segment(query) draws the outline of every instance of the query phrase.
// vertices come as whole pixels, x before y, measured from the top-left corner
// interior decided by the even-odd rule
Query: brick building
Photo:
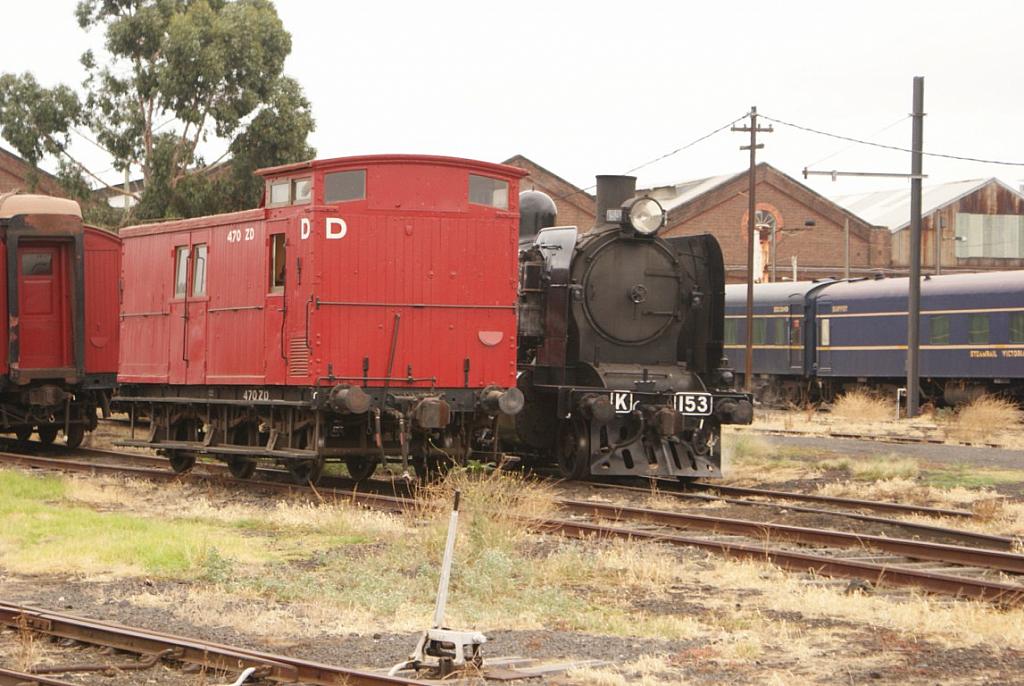
[[[995,178],[955,182],[926,186],[922,190],[921,264],[925,271],[971,271],[1024,269],[1024,194]],[[900,190],[841,196],[835,201],[875,225],[886,227],[892,234],[892,267],[902,272],[908,270],[910,239],[910,189],[904,188]],[[936,245],[936,231],[941,239]]]
[[[536,190],[544,192],[554,200],[558,211],[558,221],[559,225],[574,226],[587,230],[595,224],[596,208],[594,196],[520,154],[503,162],[509,165],[519,167],[529,173],[520,182],[520,190]]]
[[[756,223],[759,228],[759,245],[755,247],[755,281],[791,280],[795,270],[797,280],[843,276],[846,271],[847,226],[849,246],[849,271],[851,276],[890,272],[890,231],[875,226],[766,163],[756,167]],[[746,282],[749,175],[743,172],[637,191],[655,197],[668,212],[666,236],[713,233],[722,246],[729,282]]]
[[[30,187],[29,179],[33,167],[24,159],[10,151],[0,148],[0,193],[5,193],[13,191],[31,191],[44,194],[64,197],[65,193],[54,176],[40,169],[36,169],[36,184],[34,189]]]
[[[766,163],[761,163],[756,170],[757,213],[754,219],[760,227],[759,244],[755,252],[755,280],[771,281],[774,263],[775,280],[792,279],[795,261],[798,280],[845,275],[846,231],[849,226],[850,276],[891,272],[891,236],[889,230],[875,226]],[[729,282],[746,282],[746,256],[748,171],[689,181],[669,186],[638,190],[638,194],[650,195],[658,200],[668,212],[666,236],[713,233],[722,245]],[[559,224],[590,228],[594,223],[596,208],[593,196],[524,156],[518,155],[504,162],[528,171],[520,188],[542,190],[556,201]],[[772,239],[773,233],[775,247],[773,260]]]

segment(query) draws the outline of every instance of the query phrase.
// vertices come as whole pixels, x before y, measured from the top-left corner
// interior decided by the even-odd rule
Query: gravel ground
[[[154,609],[134,606],[126,598],[148,589],[167,590],[167,584],[136,580],[96,582],[70,578],[34,577],[2,580],[3,599],[100,619],[335,664],[381,670],[405,658],[416,637],[405,633],[352,634],[344,638],[319,640],[279,638],[271,641],[256,639],[233,627],[198,627]],[[635,683],[651,675],[622,666],[645,654],[663,658],[666,672],[657,676],[659,684],[753,684],[762,683],[765,671],[791,671],[797,676],[786,683],[836,683],[835,671],[825,671],[820,678],[789,656],[764,655],[746,662],[720,658],[717,646],[720,639],[705,637],[689,640],[626,639],[558,631],[491,630],[487,657],[521,655],[549,662],[596,659],[620,665],[621,681],[600,683]],[[842,670],[842,683],[859,684],[1017,684],[1024,664],[1024,653],[1014,650],[963,649],[922,640],[909,640],[900,633],[845,620],[804,617],[801,612],[762,612],[765,619],[822,636],[823,641],[834,635],[845,637],[831,656],[836,663],[849,665]],[[161,667],[143,673],[81,676],[69,680],[83,684],[182,686],[228,683],[215,677]],[[716,591],[711,583],[680,589],[666,600],[635,599],[636,608],[655,614],[714,615],[699,599]],[[129,658],[104,656],[92,648],[66,647],[40,640],[37,652],[52,662],[72,663],[121,661]],[[0,632],[0,662],[14,666],[23,645],[15,631]],[[520,683],[543,684],[598,683],[556,675]],[[751,600],[745,596],[736,597],[737,609]]]

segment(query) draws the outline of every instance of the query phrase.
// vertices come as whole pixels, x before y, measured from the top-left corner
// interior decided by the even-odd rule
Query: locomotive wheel
[[[77,448],[82,444],[85,433],[85,426],[82,424],[72,424],[68,427],[68,431],[65,436],[65,440],[67,447],[72,449]]]
[[[324,466],[324,461],[322,457],[318,457],[310,460],[292,460],[288,462],[287,468],[292,478],[296,483],[301,485],[316,484],[321,476]]]
[[[453,461],[444,457],[433,455],[421,455],[411,460],[416,475],[422,483],[431,483],[439,481],[451,470],[454,465]]]
[[[20,426],[15,429],[15,435],[18,440],[23,442],[29,440],[31,436],[32,432],[32,426]]]
[[[564,423],[560,426],[558,445],[558,466],[560,473],[564,478],[572,480],[587,480],[590,476],[590,460],[591,456],[589,426],[585,421],[577,420],[570,423]]]
[[[188,472],[196,465],[196,456],[192,453],[181,451],[169,451],[168,457],[171,468],[174,472],[179,474]]]
[[[45,445],[50,445],[55,441],[58,431],[57,427],[51,426],[44,427],[39,427],[37,431],[40,441]]]
[[[378,462],[375,458],[364,456],[350,456],[345,458],[345,463],[351,478],[357,481],[362,481],[372,476],[376,469]]]
[[[257,468],[257,460],[250,458],[238,456],[229,457],[227,464],[230,472],[235,478],[242,479],[248,479],[252,477]]]

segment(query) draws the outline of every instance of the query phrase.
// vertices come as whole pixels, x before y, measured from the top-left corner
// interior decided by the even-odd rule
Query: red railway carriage
[[[12,432],[25,441],[35,429],[42,443],[52,443],[61,429],[69,446],[79,446],[86,431],[96,427],[98,407],[106,407],[114,384],[118,359],[118,312],[117,291],[120,272],[120,240],[112,233],[83,225],[79,205],[71,200],[36,195],[0,194],[0,266],[6,273],[0,280],[0,312],[5,312],[9,327],[0,329],[0,375],[0,431]]]
[[[523,402],[516,386],[516,337],[518,180],[524,172],[516,168],[454,158],[388,155],[319,160],[259,171],[266,180],[265,206],[257,210],[124,229],[124,286],[119,399],[152,418],[149,436],[130,443],[165,449],[175,470],[190,469],[198,452],[224,458],[238,477],[251,475],[258,457],[285,463],[298,480],[316,479],[325,460],[344,460],[357,478],[369,475],[379,461],[392,456],[425,471],[442,459],[462,459],[492,438],[495,415],[517,412]]]

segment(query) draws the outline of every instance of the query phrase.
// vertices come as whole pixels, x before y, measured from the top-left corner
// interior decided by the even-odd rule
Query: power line
[[[858,139],[851,137],[824,131],[770,117],[766,115],[760,115],[763,119],[777,124],[820,135],[858,144],[913,154],[919,152],[924,156],[997,165],[1024,167],[1024,162],[996,160],[921,151],[917,151],[907,148]]]
[[[827,160],[837,156],[855,147],[858,143],[852,143],[828,155],[805,166],[813,167]],[[885,132],[909,119],[911,115],[905,115],[894,122],[879,129],[869,134],[869,137],[873,137]]]
[[[644,168],[662,160],[675,155],[729,128],[738,122],[746,118],[749,114],[745,113],[743,115],[712,131],[670,152],[664,154],[645,163],[626,171],[626,175]]]
[[[627,175],[647,167],[655,163],[673,156],[692,147],[705,140],[729,128],[738,122],[746,118],[749,114],[745,113],[743,115],[719,127],[708,133],[703,135],[684,145],[642,164],[628,170],[623,174]],[[557,200],[563,200],[579,193],[586,192],[596,188],[596,183],[585,188],[581,188],[564,195],[554,198]]]

